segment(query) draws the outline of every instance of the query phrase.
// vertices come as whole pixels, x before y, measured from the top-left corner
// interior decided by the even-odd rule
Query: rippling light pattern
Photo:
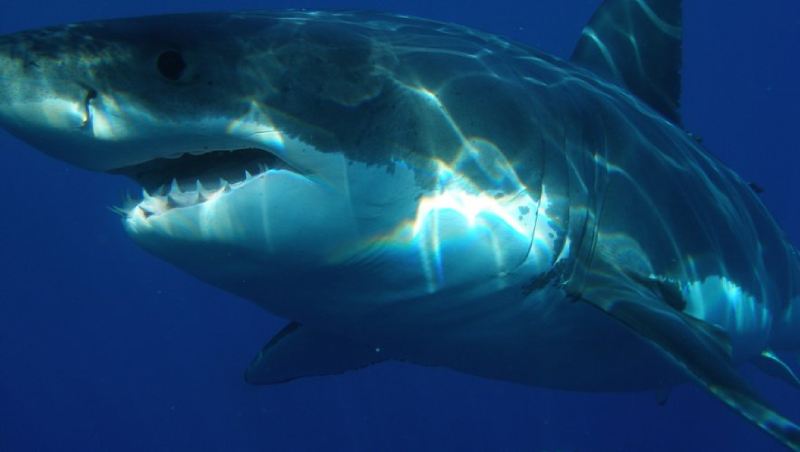
[[[724,276],[712,275],[700,281],[692,281],[684,285],[683,291],[688,303],[686,310],[687,314],[713,324],[721,326],[728,331],[736,331],[741,335],[738,342],[743,345],[748,343],[748,348],[758,344],[765,339],[748,341],[740,338],[760,336],[763,331],[767,331],[772,319],[765,303],[758,302],[756,298],[742,289],[737,283]]]
[[[467,141],[457,158],[450,162],[434,160],[435,188],[418,198],[414,216],[401,223],[388,234],[371,238],[365,247],[389,250],[394,254],[416,255],[418,260],[415,265],[422,269],[429,293],[478,279],[497,278],[499,286],[505,285],[502,277],[531,261],[540,272],[552,263],[554,233],[546,213],[549,202],[543,190],[541,198],[534,196],[518,178],[510,163],[492,144],[475,138]]]
[[[252,140],[261,143],[273,152],[281,152],[285,149],[283,133],[276,128],[266,112],[259,102],[251,100],[248,112],[241,117],[231,120],[227,126],[226,131],[229,135]]]

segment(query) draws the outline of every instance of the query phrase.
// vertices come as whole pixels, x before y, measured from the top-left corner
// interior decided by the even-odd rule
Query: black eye
[[[159,54],[157,61],[157,67],[161,75],[169,80],[176,81],[180,79],[186,68],[186,63],[179,52],[173,50],[169,50]]]

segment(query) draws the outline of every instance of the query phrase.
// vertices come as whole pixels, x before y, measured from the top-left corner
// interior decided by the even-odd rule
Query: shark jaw
[[[227,255],[235,255],[239,249],[258,256],[261,261],[279,260],[294,261],[300,266],[309,266],[331,253],[331,247],[343,241],[353,241],[355,232],[351,210],[347,208],[347,181],[340,176],[347,161],[340,155],[328,155],[316,152],[312,160],[301,154],[311,151],[293,146],[293,164],[265,146],[235,149],[184,153],[178,158],[160,158],[111,171],[134,178],[142,187],[142,197],[122,209],[125,227],[132,237],[152,252],[171,261],[180,260],[183,256],[202,254],[202,248],[217,245],[228,248]],[[171,241],[192,245],[176,257],[172,251]],[[290,152],[284,148],[279,151],[285,156]]]
[[[193,153],[184,153],[176,158],[159,158],[139,164],[117,169],[113,173],[125,175],[135,180],[142,188],[142,198],[137,202],[129,200],[128,205],[118,210],[127,218],[137,217],[145,220],[154,215],[162,215],[173,209],[189,208],[211,202],[258,179],[266,177],[268,172],[285,171],[301,174],[303,172],[292,168],[272,152],[256,148],[241,149],[209,151]]]

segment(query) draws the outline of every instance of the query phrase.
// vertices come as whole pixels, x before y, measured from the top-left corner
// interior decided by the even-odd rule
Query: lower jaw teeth
[[[189,207],[204,203],[225,194],[255,178],[259,178],[271,169],[265,166],[260,166],[261,172],[254,175],[248,170],[243,170],[244,178],[233,182],[220,178],[213,182],[206,179],[197,179],[193,181],[172,179],[170,183],[151,190],[143,189],[141,201],[123,210],[128,218],[137,216],[146,218],[164,213],[172,209]]]
[[[140,215],[146,218],[177,208],[189,207],[200,204],[232,191],[232,185],[232,184],[222,178],[214,188],[207,187],[197,179],[192,190],[182,188],[188,186],[173,179],[168,188],[162,186],[152,194],[145,189],[142,190],[142,199],[134,208],[129,211],[128,215]],[[248,172],[245,181],[233,184],[239,185],[253,178]]]

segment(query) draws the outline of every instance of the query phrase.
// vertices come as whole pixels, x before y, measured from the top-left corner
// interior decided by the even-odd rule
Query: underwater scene
[[[666,0],[557,0],[476,2],[177,0],[118,2],[0,2],[0,175],[5,191],[0,231],[0,451],[479,451],[800,450],[800,211],[798,207],[800,91],[800,3],[790,0],[743,3]]]

